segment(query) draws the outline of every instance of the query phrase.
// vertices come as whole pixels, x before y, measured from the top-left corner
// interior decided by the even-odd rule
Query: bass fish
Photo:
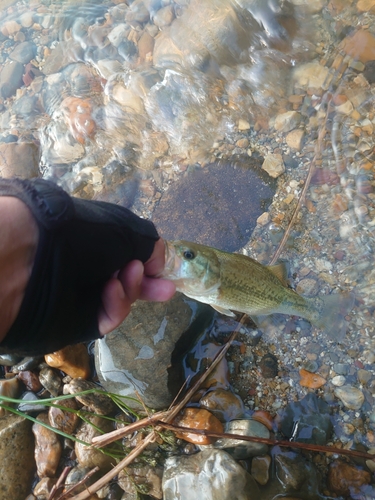
[[[269,315],[275,313],[294,315],[307,319],[313,325],[336,337],[342,336],[346,331],[346,323],[341,312],[345,313],[353,307],[354,297],[353,293],[311,297],[303,297],[287,286],[287,270],[284,262],[271,266],[265,266],[245,255],[229,253],[210,247],[186,241],[179,241],[166,241],[165,269],[160,276],[175,282],[177,290],[196,300],[210,305],[220,313],[230,316],[235,316],[233,310],[250,316]]]

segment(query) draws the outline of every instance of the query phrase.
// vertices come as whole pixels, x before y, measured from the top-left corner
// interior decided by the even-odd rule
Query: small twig
[[[53,499],[56,495],[59,488],[63,486],[64,482],[72,467],[68,466],[66,466],[63,470],[58,479],[58,480],[52,488],[50,494],[48,498],[48,500],[53,500]]]
[[[57,500],[63,500],[63,499],[68,497],[77,487],[83,484],[94,474],[99,471],[99,467],[97,465],[96,467],[89,471],[81,480],[74,484],[74,485],[61,495],[59,497]]]
[[[269,265],[273,265],[276,263],[280,256],[289,237],[292,228],[299,212],[304,202],[306,195],[308,189],[312,178],[315,172],[316,168],[316,162],[321,153],[323,139],[326,133],[326,124],[330,110],[331,98],[327,105],[327,110],[324,121],[323,125],[320,130],[318,136],[317,142],[315,150],[315,154],[312,160],[310,165],[308,174],[303,188],[299,197],[298,202],[294,211],[291,219],[280,243]]]

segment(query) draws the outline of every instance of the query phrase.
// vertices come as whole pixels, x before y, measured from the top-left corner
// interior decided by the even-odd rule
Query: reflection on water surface
[[[76,196],[109,200],[133,208],[137,213],[150,217],[165,191],[173,192],[175,181],[188,183],[192,165],[199,162],[199,168],[220,159],[263,157],[277,164],[272,174],[278,178],[278,189],[271,205],[258,219],[256,229],[243,250],[263,263],[270,262],[279,240],[288,225],[312,165],[316,170],[281,257],[289,259],[293,286],[303,295],[354,289],[357,297],[355,310],[350,313],[349,332],[340,345],[330,342],[303,320],[271,321],[254,351],[260,356],[267,348],[277,355],[282,366],[279,376],[270,381],[261,379],[239,359],[233,361],[239,368],[232,373],[234,383],[244,394],[243,387],[249,387],[247,405],[275,411],[293,398],[300,398],[310,390],[300,385],[299,371],[302,367],[320,374],[328,381],[318,391],[335,409],[338,420],[357,420],[352,433],[337,435],[345,443],[353,441],[373,446],[373,410],[375,345],[374,336],[375,273],[373,267],[375,211],[374,174],[375,2],[360,0],[325,0],[285,2],[281,11],[274,11],[275,2],[215,0],[136,0],[132,2],[52,2],[0,0],[0,175],[30,177],[38,174],[57,182]],[[344,376],[344,384],[360,389],[365,399],[360,411],[347,409],[333,393],[336,376]],[[176,200],[175,211],[183,210]]]

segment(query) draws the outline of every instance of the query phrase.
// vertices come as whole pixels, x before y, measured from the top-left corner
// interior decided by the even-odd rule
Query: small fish
[[[180,241],[166,241],[166,265],[161,277],[174,281],[178,290],[187,296],[201,302],[209,304],[220,313],[230,316],[235,316],[232,310],[245,313],[250,316],[267,315],[277,313],[300,316],[306,319],[311,323],[336,338],[342,337],[346,331],[346,323],[341,313],[345,313],[353,307],[354,301],[354,294],[335,294],[327,296],[305,297],[298,294],[287,286],[287,270],[284,262],[273,266],[264,266],[253,259],[244,255],[224,252],[210,247],[182,240]]]

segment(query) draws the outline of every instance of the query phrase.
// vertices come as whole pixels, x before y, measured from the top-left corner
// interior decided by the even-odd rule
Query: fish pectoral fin
[[[288,271],[289,271],[287,263],[284,261],[282,261],[277,264],[270,266],[266,266],[268,270],[278,278],[284,286],[288,286],[288,281],[287,283],[288,275]]]
[[[211,307],[215,309],[215,310],[221,314],[226,315],[231,317],[235,317],[236,316],[231,310],[223,308],[223,307],[211,304]]]

